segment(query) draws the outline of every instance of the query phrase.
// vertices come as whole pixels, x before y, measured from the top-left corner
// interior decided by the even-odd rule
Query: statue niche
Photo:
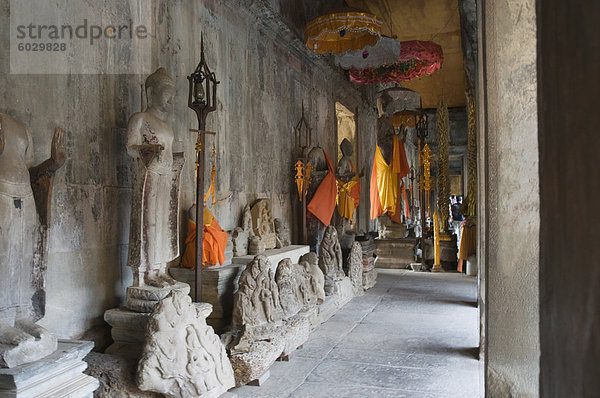
[[[44,284],[47,256],[47,233],[50,217],[50,207],[54,173],[66,162],[65,130],[59,128],[55,130],[52,141],[50,158],[39,165],[28,169],[33,153],[31,137],[26,125],[7,115],[0,114],[0,215],[3,221],[0,230],[0,327],[0,367],[13,367],[38,360],[54,352],[57,347],[57,338],[48,331],[35,323],[43,317],[45,312],[45,295]]]

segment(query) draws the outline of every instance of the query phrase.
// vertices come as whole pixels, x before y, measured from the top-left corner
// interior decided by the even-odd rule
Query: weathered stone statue
[[[344,278],[345,274],[343,270],[343,261],[340,243],[338,239],[336,229],[331,225],[326,228],[326,229],[319,253],[319,265],[325,276],[325,291],[328,295],[333,293],[333,285],[336,280],[340,280]]]
[[[393,114],[393,99],[389,94],[384,92],[378,99],[379,116],[376,123],[376,141],[385,161],[389,165],[391,164],[393,153],[393,138],[396,133],[394,127],[389,119]]]
[[[300,293],[300,286],[303,281],[300,274],[297,271],[289,258],[287,258],[280,261],[277,267],[275,278],[278,288],[280,301],[285,317],[288,318],[299,312],[303,305],[303,300]]]
[[[251,209],[253,232],[257,236],[264,242],[266,249],[272,249],[276,247],[276,237],[270,200],[266,199],[260,199],[254,203]]]
[[[173,291],[155,306],[146,327],[146,341],[143,354],[138,364],[137,375],[137,383],[142,390],[158,392],[173,397],[218,397],[236,384],[232,367],[224,347],[212,328],[206,324],[206,317],[211,313],[211,306],[205,303],[193,304],[189,296],[179,291]]]
[[[50,218],[50,205],[54,173],[66,162],[65,131],[59,128],[55,130],[52,141],[50,158],[37,166],[28,168],[33,158],[33,151],[31,137],[26,125],[7,115],[0,114],[0,217],[2,221],[0,234],[0,367],[13,367],[40,359],[54,352],[58,346],[56,336],[35,323],[45,315],[45,298],[44,281],[47,257],[46,236]]]
[[[336,227],[338,231],[338,235],[343,237],[346,231],[350,229],[352,219],[354,212],[360,201],[360,189],[359,176],[355,169],[351,159],[353,148],[351,143],[348,139],[344,139],[340,144],[340,148],[343,156],[339,161],[336,170],[336,174],[338,190],[337,206],[338,212],[336,223]]]
[[[134,282],[127,292],[127,305],[130,309],[147,312],[151,310],[153,304],[145,306],[144,301],[156,302],[168,294],[170,289],[163,290],[143,289],[145,285],[158,288],[166,288],[176,283],[166,272],[167,263],[175,259],[179,254],[178,218],[180,176],[184,161],[184,153],[172,153],[172,146],[174,135],[170,122],[175,84],[164,68],[160,68],[146,79],[146,90],[149,104],[146,111],[133,114],[128,122],[127,135],[127,151],[133,158],[133,177],[131,218],[128,263],[133,268]]]
[[[304,255],[300,259],[299,264],[304,267],[310,279],[310,286],[317,299],[317,304],[321,304],[325,298],[325,289],[324,291],[325,280],[324,275],[318,265],[318,260],[317,256],[313,251]]]
[[[270,322],[275,322],[280,321],[283,317],[283,312],[280,301],[278,288],[273,274],[270,270],[268,259],[263,255],[258,255],[254,259],[244,270],[241,275],[239,281],[239,288],[234,297],[234,306],[232,318],[232,322],[235,328],[240,329],[244,326],[254,326]]]
[[[284,223],[281,219],[275,217],[274,222],[275,230],[277,239],[276,248],[281,248],[286,247],[290,245],[290,232],[288,227]]]

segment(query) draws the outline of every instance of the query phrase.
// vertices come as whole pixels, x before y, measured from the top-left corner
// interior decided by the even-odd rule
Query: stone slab
[[[267,250],[261,254],[266,256],[270,263],[274,272],[280,261],[286,258],[290,258],[293,264],[297,264],[301,256],[308,253],[311,248],[307,245],[291,245],[283,248]],[[254,259],[255,255],[245,255],[247,256],[232,257],[232,264],[237,264],[245,266],[249,264]]]
[[[91,396],[94,390],[98,389],[99,383],[95,378],[82,373],[88,366],[82,359],[93,349],[93,342],[70,340],[59,340],[57,350],[50,355],[40,360],[8,369],[0,369],[0,397],[32,398],[45,397],[69,397],[75,398]]]

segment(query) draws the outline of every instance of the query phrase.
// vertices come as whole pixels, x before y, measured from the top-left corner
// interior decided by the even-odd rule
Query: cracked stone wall
[[[535,397],[539,395],[539,300],[538,295],[540,203],[538,162],[537,93],[536,62],[536,25],[534,0],[513,0],[500,2],[486,1],[483,8],[485,55],[484,86],[478,87],[485,92],[487,119],[486,125],[480,125],[480,169],[478,219],[482,241],[479,245],[479,262],[485,267],[486,317],[485,343],[486,369],[486,397]]]
[[[155,36],[152,46],[152,70],[162,65],[177,80],[173,123],[175,134],[174,150],[184,150],[187,160],[183,171],[180,207],[183,240],[187,208],[194,202],[194,137],[187,129],[198,128],[194,113],[187,108],[187,75],[193,71],[200,58],[200,34],[204,35],[207,61],[219,79],[217,110],[207,118],[207,129],[217,132],[216,139],[207,138],[209,148],[215,143],[217,154],[216,204],[211,208],[223,228],[229,231],[238,225],[243,205],[258,198],[267,197],[272,199],[274,216],[287,221],[295,238],[299,234],[296,218],[297,196],[293,179],[294,148],[292,127],[300,117],[302,99],[315,136],[313,142],[321,145],[335,159],[337,148],[335,102],[339,101],[351,109],[358,109],[358,140],[364,148],[374,148],[376,114],[366,101],[373,94],[359,91],[338,71],[332,69],[323,57],[318,57],[305,50],[296,33],[280,21],[277,12],[287,13],[288,2],[282,0],[275,12],[270,1],[239,0],[191,2],[152,0]],[[141,109],[140,85],[146,76],[128,75],[10,75],[8,59],[9,23],[9,0],[0,0],[0,110],[30,125],[37,162],[47,158],[54,126],[67,128],[69,160],[56,176],[52,206],[53,219],[50,227],[46,317],[40,322],[60,337],[80,337],[86,330],[102,325],[103,312],[122,303],[126,286],[131,284],[131,271],[125,266],[128,249],[131,175],[130,160],[124,148],[125,129],[129,115]],[[366,167],[359,221],[368,229],[368,186],[370,167]],[[371,164],[374,151],[358,149],[360,166]],[[128,13],[124,2],[108,12]],[[210,177],[210,160],[207,155],[207,182]]]

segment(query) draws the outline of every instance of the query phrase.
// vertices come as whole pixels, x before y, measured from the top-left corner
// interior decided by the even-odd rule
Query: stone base
[[[365,272],[364,271],[362,275],[363,285],[364,290],[367,290],[375,286],[376,282],[377,275],[377,271],[376,269],[372,269],[372,270]]]
[[[111,336],[114,342],[104,352],[108,354],[118,355],[127,358],[139,359],[145,342],[145,338],[146,326],[150,317],[150,313],[144,313],[132,311],[123,307],[107,310],[104,314],[104,319],[111,327]],[[212,309],[211,305],[207,303],[194,303],[204,316],[208,315]]]
[[[96,379],[82,373],[88,365],[82,359],[93,349],[93,342],[70,340],[59,340],[57,350],[50,355],[40,360],[8,369],[0,369],[0,397],[36,398],[65,397],[73,398],[92,397],[94,391],[98,388],[99,384]]]
[[[38,325],[31,324],[36,328],[37,336],[30,336],[31,339],[24,341],[17,345],[11,345],[0,343],[0,367],[6,367],[11,368],[39,360],[53,353],[57,348],[57,340],[56,336]],[[31,330],[20,330],[26,333],[32,333]],[[15,327],[21,329],[16,324]]]
[[[416,243],[416,239],[412,238],[405,238],[403,239],[375,239],[377,258],[375,265],[375,267],[380,268],[405,269],[410,263],[414,262],[414,247]]]
[[[126,295],[126,307],[129,309],[134,311],[147,313],[151,312],[155,304],[164,298],[173,290],[177,290],[189,295],[190,287],[188,284],[181,282],[176,282],[175,284],[165,287],[157,287],[145,285],[143,286],[131,286],[127,288]]]
[[[431,272],[445,272],[445,271],[441,264],[434,264],[431,270]]]
[[[107,310],[104,314],[104,319],[111,327],[111,333],[114,343],[104,351],[108,354],[120,355],[126,358],[140,359],[145,339],[145,332],[150,313],[143,313],[132,311],[124,307]]]

